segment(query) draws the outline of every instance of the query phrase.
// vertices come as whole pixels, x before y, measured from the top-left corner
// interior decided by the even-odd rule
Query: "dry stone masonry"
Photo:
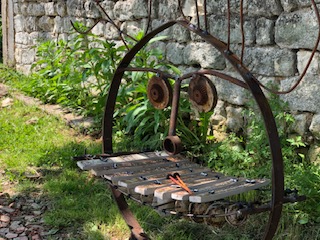
[[[263,83],[271,82],[278,85],[280,90],[285,90],[291,87],[302,72],[307,62],[319,31],[313,9],[309,0],[244,0],[245,48],[244,62]],[[89,26],[98,18],[104,17],[93,1],[79,0],[13,0],[14,19],[15,65],[18,70],[29,72],[31,64],[35,61],[35,51],[33,47],[39,39],[68,39],[71,27],[70,20],[83,22]],[[185,70],[204,68],[210,68],[221,71],[233,72],[232,68],[216,50],[193,34],[178,26],[175,26],[160,34],[167,35],[168,39],[159,45],[164,52],[167,60]],[[288,102],[298,121],[295,131],[300,134],[310,134],[320,140],[320,113],[319,74],[319,55],[317,54],[306,77],[297,90],[281,98]],[[147,0],[106,0],[101,2],[109,14],[124,31],[133,34],[146,28],[148,12]],[[213,78],[228,114],[222,117],[234,116],[234,121],[228,120],[231,130],[239,130],[239,125],[243,120],[239,111],[244,103],[251,97],[245,92],[224,81]],[[210,33],[222,40],[227,41],[227,21],[226,14],[228,1],[210,0],[207,4]],[[151,27],[154,28],[168,20],[179,17],[178,0],[159,0],[153,2]],[[233,51],[239,54],[240,50],[241,39],[239,9],[240,0],[231,0],[231,46]],[[110,40],[119,41],[118,32],[111,24],[100,23],[93,29],[93,33]],[[183,7],[185,14],[192,18],[192,22],[196,22],[194,0],[185,0]],[[202,15],[199,20],[204,20]]]

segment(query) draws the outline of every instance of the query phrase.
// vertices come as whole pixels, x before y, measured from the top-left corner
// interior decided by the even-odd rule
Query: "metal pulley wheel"
[[[210,205],[209,203],[190,203],[189,206],[189,213],[191,213],[197,215],[203,215],[206,211]],[[200,223],[204,222],[204,218],[196,217],[190,217],[190,218],[193,222]]]
[[[154,76],[148,81],[147,92],[148,98],[152,105],[157,109],[163,109],[167,107],[171,103],[172,95],[172,89],[170,84],[167,79],[163,79],[159,77],[155,76]]]
[[[243,208],[237,204],[233,204],[233,205],[228,206],[225,210],[226,217],[225,218],[227,222],[231,225],[235,226],[239,226],[243,224],[247,219],[247,215],[243,215],[240,211],[237,211]],[[235,214],[232,214],[233,213]]]
[[[210,79],[205,76],[201,75],[194,75],[191,80],[189,84],[189,87],[188,92],[189,98],[193,106],[200,112],[208,112],[214,109],[215,105],[216,107],[218,97],[217,96],[217,91],[214,85],[211,81]]]
[[[212,217],[204,218],[204,222],[208,225],[221,227],[225,222],[225,217],[223,217],[225,210],[223,204],[216,203],[212,203],[207,209],[205,213],[205,215],[212,215]],[[216,215],[221,215],[217,217],[216,216]]]

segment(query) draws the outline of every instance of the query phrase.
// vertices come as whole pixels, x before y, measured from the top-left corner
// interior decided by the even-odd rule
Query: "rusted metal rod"
[[[170,119],[169,128],[169,136],[175,136],[176,134],[176,126],[178,111],[179,107],[179,103],[181,86],[181,79],[179,78],[178,77],[175,81],[174,85],[174,89],[172,103]]]
[[[128,67],[124,68],[119,68],[119,72],[151,72],[156,73],[160,76],[165,78],[176,79],[177,77],[171,74],[158,69],[151,68],[147,68],[131,67]]]

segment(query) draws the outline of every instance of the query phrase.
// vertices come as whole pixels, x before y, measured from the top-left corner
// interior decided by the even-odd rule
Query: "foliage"
[[[17,182],[20,190],[33,195],[35,191],[50,200],[45,217],[46,224],[60,230],[67,229],[69,239],[105,239],[117,237],[125,239],[128,235],[128,230],[120,215],[105,183],[96,179],[92,179],[87,173],[77,171],[75,162],[70,160],[72,156],[84,154],[84,149],[93,154],[99,153],[101,147],[100,143],[77,135],[56,118],[48,115],[39,109],[27,106],[15,100],[14,105],[0,110],[0,160],[1,168],[6,170],[5,176]],[[263,231],[264,223],[261,219],[261,214],[253,216],[249,224],[236,228],[226,225],[221,228],[212,228],[198,224],[170,218],[161,218],[153,210],[129,201],[130,206],[149,235],[154,239],[241,239],[255,239],[256,234]],[[305,188],[301,189],[301,193],[307,195],[312,201],[299,204],[288,204],[288,211],[283,211],[283,227],[278,232],[274,239],[318,239],[320,231],[319,226],[311,223],[302,225],[297,223],[303,219],[301,214],[312,213],[317,208],[319,200],[319,191],[317,183],[319,179],[319,167],[303,167],[304,162],[299,162],[300,169],[296,167],[295,182],[299,184],[304,183]],[[42,172],[43,176],[39,181],[35,180],[29,181],[23,176],[31,168]],[[31,124],[27,121],[35,117],[39,120]],[[290,216],[296,216],[295,220]]]
[[[158,110],[153,107],[148,99],[146,89],[149,79],[155,74],[151,73],[137,72],[131,71],[133,72],[126,72],[125,79],[125,83],[121,85],[119,91],[117,99],[115,116],[116,122],[116,134],[123,139],[128,139],[119,147],[124,148],[139,148],[139,150],[156,149],[160,149],[161,141],[167,134],[168,128],[168,121],[170,114],[170,108],[163,110]],[[179,74],[179,70],[175,68],[171,65],[164,61],[162,52],[158,49],[152,46],[152,44],[166,38],[165,36],[162,36],[154,38],[142,49],[137,53],[131,64],[132,67],[158,69],[172,71]],[[135,37],[139,41],[143,36],[142,32]],[[132,47],[130,43],[128,47]]]
[[[101,40],[92,34],[84,35],[75,33],[72,41],[61,40],[57,42],[47,41],[40,44],[37,50],[38,62],[32,67],[35,71],[31,78],[24,78],[23,83],[19,83],[24,90],[46,102],[55,102],[74,109],[85,115],[100,116],[112,77],[124,51],[124,47],[117,47],[112,43]],[[230,134],[226,141],[216,142],[213,134],[208,129],[210,125],[210,113],[195,115],[192,110],[187,97],[182,93],[177,128],[177,133],[181,138],[189,154],[205,162],[214,169],[231,175],[249,177],[265,177],[270,178],[271,159],[268,141],[260,115],[252,102],[244,113],[247,124],[242,135]],[[170,109],[162,110],[157,110],[152,107],[147,98],[146,89],[148,81],[153,74],[137,72],[126,72],[117,97],[115,117],[115,136],[122,139],[122,146],[118,143],[116,147],[122,150],[134,148],[141,150],[154,149],[160,148],[161,140],[167,134]],[[288,135],[288,131],[294,120],[292,116],[286,112],[287,106],[274,95],[270,95],[270,103],[277,122],[282,148],[285,166],[286,186],[308,196],[307,202],[299,204],[291,204],[286,207],[287,211],[294,215],[294,224],[319,223],[320,208],[315,207],[320,200],[319,186],[320,176],[319,168],[309,163],[301,150],[307,146],[299,135],[294,137]],[[56,199],[56,208],[64,210],[53,212],[47,220],[53,225],[58,226],[72,224],[78,221],[84,221],[83,217],[76,214],[80,209],[87,208],[86,204],[73,208],[69,207],[84,198],[79,192],[88,193],[88,189],[93,188],[93,182],[86,182],[85,178],[80,178],[79,182],[72,185],[76,180],[74,172],[66,170],[58,179],[52,178],[46,186],[46,190],[51,193],[51,197]],[[38,157],[36,162],[29,160],[20,165],[15,161],[5,161],[1,163],[7,171],[7,175],[13,179],[18,175],[22,175],[24,169],[28,166],[54,165],[70,167],[70,163],[64,161],[64,157],[71,155],[68,150],[65,154],[62,150],[55,154],[56,148],[51,148],[41,141],[37,148],[48,149],[44,155],[38,156],[36,151],[31,154]],[[149,45],[138,53],[132,63],[132,67],[151,68],[159,68],[169,71],[179,72],[174,67],[164,62],[162,53]],[[20,146],[26,146],[28,150],[35,148],[28,144],[37,138],[49,141],[41,135],[33,135],[31,126],[13,129],[19,124],[15,122],[9,123],[4,120],[1,126],[3,130],[2,136],[6,136],[7,131],[15,135],[18,131],[29,137],[27,142],[20,142]],[[97,224],[91,219],[85,228],[94,235],[97,231]],[[182,231],[175,234],[183,239],[194,238],[192,233],[187,237]],[[12,147],[16,143],[14,139],[4,138]],[[61,198],[54,192],[61,194],[60,189],[67,193],[65,198]],[[13,149],[4,150],[3,144],[0,154],[11,153]],[[39,126],[43,125],[45,121],[39,119]],[[44,135],[55,135],[50,130]],[[164,39],[160,37],[152,40],[154,42]],[[11,82],[13,73],[9,73],[8,77]],[[72,221],[68,222],[69,214],[72,214]],[[102,217],[100,221],[111,221]],[[22,157],[19,152],[14,158]],[[140,39],[144,36],[140,34],[136,37]],[[78,151],[77,146],[70,146]],[[23,148],[21,152],[27,152]]]
[[[294,117],[285,110],[288,108],[286,104],[280,100],[278,96],[272,95],[269,100],[272,109],[277,123],[282,150],[285,170],[285,184],[287,188],[299,190],[299,194],[304,194],[309,197],[307,199],[307,204],[303,203],[299,204],[291,205],[289,211],[293,213],[297,223],[305,224],[309,221],[314,222],[319,222],[320,208],[315,208],[316,204],[320,199],[318,184],[320,181],[319,167],[308,162],[302,150],[307,147],[301,136],[295,136],[289,135],[290,128],[294,122]],[[224,141],[211,144],[212,150],[209,154],[209,159],[208,163],[212,168],[229,174],[251,178],[256,177],[265,177],[271,179],[271,155],[267,137],[261,116],[256,110],[252,103],[243,114],[247,120],[247,129],[246,134],[239,136],[233,133]]]
[[[34,96],[46,102],[53,103],[57,103],[75,110],[85,115],[96,116],[101,116],[107,92],[114,72],[121,57],[124,47],[116,47],[114,43],[99,39],[96,35],[74,33],[71,40],[45,41],[40,43],[37,48],[37,60],[33,65],[34,72],[31,77],[31,81],[28,85],[25,90]]]

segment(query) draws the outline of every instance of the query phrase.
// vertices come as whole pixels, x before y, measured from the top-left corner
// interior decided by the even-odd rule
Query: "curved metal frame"
[[[284,193],[284,185],[283,162],[280,142],[276,125],[271,109],[266,98],[259,85],[258,81],[242,63],[237,56],[230,51],[227,45],[208,33],[193,25],[184,20],[177,20],[168,22],[147,34],[124,56],[113,77],[105,107],[103,129],[103,152],[109,154],[113,153],[112,144],[112,137],[113,117],[116,99],[121,81],[125,70],[135,56],[155,35],[176,24],[178,24],[200,36],[201,38],[221,52],[221,53],[233,66],[237,70],[245,81],[236,85],[246,88],[250,90],[262,114],[269,141],[272,159],[272,195],[270,212],[269,217],[269,221],[266,228],[263,239],[272,239],[277,229],[281,215]],[[112,187],[113,194],[124,219],[130,228],[132,233],[131,239],[148,239],[143,230],[128,207],[123,195]],[[224,79],[230,81],[230,77],[226,75],[220,75]],[[175,82],[181,81],[181,79]]]

